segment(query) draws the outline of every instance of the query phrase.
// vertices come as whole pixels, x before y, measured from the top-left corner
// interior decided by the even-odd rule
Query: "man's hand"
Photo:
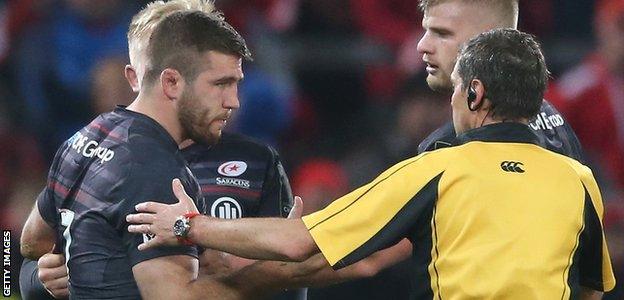
[[[129,232],[155,235],[155,237],[139,246],[138,249],[143,250],[159,246],[170,245],[178,245],[179,241],[173,233],[173,226],[177,218],[189,212],[198,212],[194,202],[186,193],[179,179],[175,178],[172,182],[172,186],[174,194],[179,202],[171,205],[155,202],[147,202],[136,205],[137,214],[131,214],[126,217],[126,221],[130,223],[134,223],[139,225],[131,225],[127,228]]]
[[[65,265],[65,258],[63,254],[59,254],[47,253],[38,260],[38,277],[45,288],[55,299],[63,299],[68,298],[69,294],[68,285],[68,278],[67,269]]]

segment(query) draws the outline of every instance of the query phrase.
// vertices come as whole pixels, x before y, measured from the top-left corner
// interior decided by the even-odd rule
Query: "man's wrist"
[[[187,212],[181,216],[177,219],[174,225],[174,233],[181,244],[189,246],[194,245],[193,241],[189,238],[189,234],[191,229],[191,221],[194,217],[201,215],[197,212]]]
[[[199,245],[198,241],[200,241],[201,240],[200,235],[201,227],[207,217],[203,215],[197,215],[189,220],[190,228],[190,229],[186,238],[189,241],[196,245]]]

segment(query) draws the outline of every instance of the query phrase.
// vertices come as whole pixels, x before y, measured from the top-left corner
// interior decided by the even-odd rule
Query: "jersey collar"
[[[539,145],[539,139],[526,124],[514,122],[505,122],[501,123],[496,123],[469,130],[457,137],[457,143],[458,145],[467,143],[472,141],[495,142],[525,143]]]

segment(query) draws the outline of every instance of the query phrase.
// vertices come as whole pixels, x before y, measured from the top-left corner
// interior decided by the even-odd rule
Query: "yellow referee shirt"
[[[419,279],[426,278],[428,282],[415,282],[417,298],[440,299],[574,299],[581,285],[601,292],[613,289],[615,282],[602,226],[603,206],[599,190],[590,169],[574,160],[539,147],[535,136],[526,125],[515,123],[498,123],[471,130],[458,138],[458,146],[428,152],[397,164],[366,185],[335,201],[325,209],[302,219],[323,254],[334,268],[340,268],[358,261],[407,237],[414,246],[415,264],[412,269]]]

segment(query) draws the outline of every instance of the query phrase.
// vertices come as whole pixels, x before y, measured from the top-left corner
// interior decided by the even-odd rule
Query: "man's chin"
[[[218,143],[221,137],[221,131],[219,131],[218,134],[201,135],[197,135],[197,136],[191,138],[194,142],[199,143],[210,146],[214,145]]]
[[[429,74],[426,79],[427,81],[428,86],[433,90],[440,93],[452,93],[452,87],[449,82],[445,81],[438,77]]]

